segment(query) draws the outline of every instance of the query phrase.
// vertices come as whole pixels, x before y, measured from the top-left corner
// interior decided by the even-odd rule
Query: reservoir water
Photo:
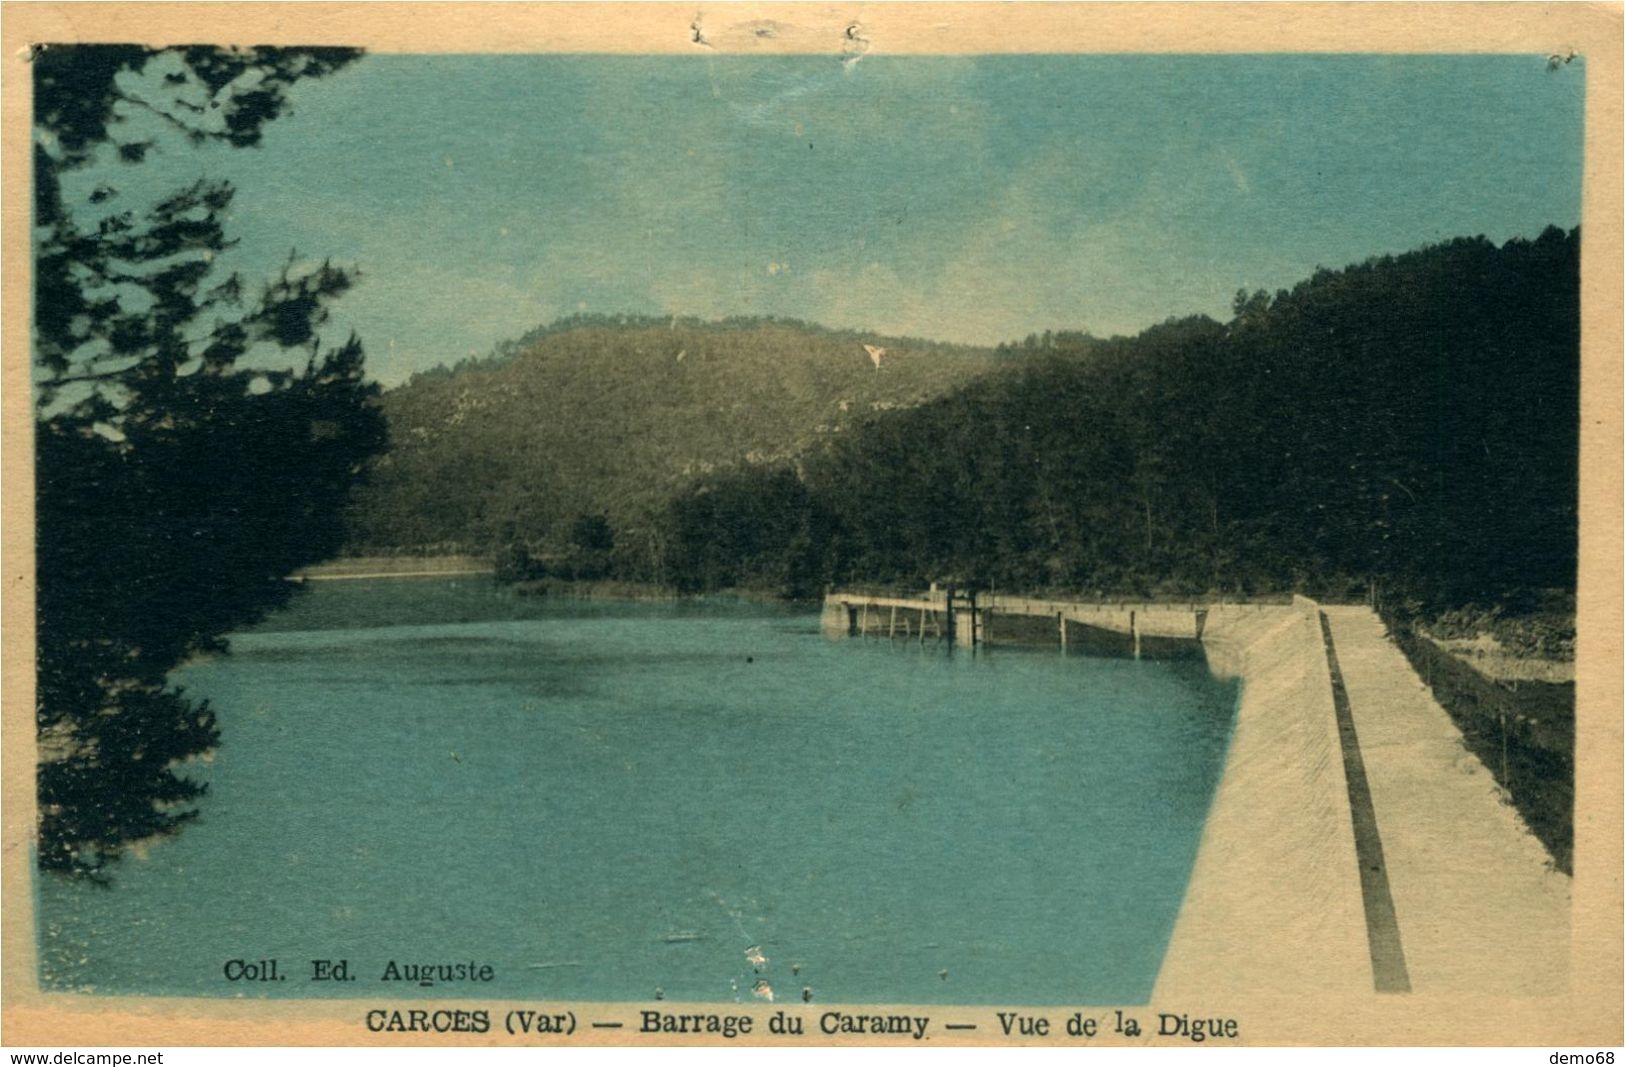
[[[1201,664],[1084,657],[1035,648],[948,655],[939,644],[822,638],[817,612],[739,602],[640,603],[522,598],[480,579],[316,583],[287,610],[233,639],[231,655],[188,665],[174,680],[217,710],[223,743],[192,772],[211,783],[196,823],[114,866],[110,886],[38,876],[40,978],[45,989],[156,995],[713,1001],[834,1003],[1134,1004],[1147,1000],[1174,924],[1228,741],[1238,693]],[[391,964],[489,964],[486,983],[379,981]],[[275,959],[280,981],[226,980],[227,961]],[[352,982],[311,982],[312,960],[348,959]]]

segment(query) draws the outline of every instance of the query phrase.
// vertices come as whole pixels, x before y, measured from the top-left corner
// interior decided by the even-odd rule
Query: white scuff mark
[[[864,34],[860,23],[852,21],[844,30],[842,43],[843,55],[841,60],[845,73],[852,71],[869,50],[870,42]]]
[[[1220,145],[1217,149],[1217,154],[1228,172],[1237,191],[1244,195],[1250,195],[1251,191],[1250,181],[1232,152]]]
[[[755,984],[752,991],[757,998],[765,1000],[771,1003],[774,1001],[774,993],[772,988],[766,979],[758,979]]]
[[[768,958],[763,953],[760,945],[752,945],[745,950],[745,958],[752,966],[758,970],[768,962]]]
[[[876,346],[865,343],[863,347],[868,354],[877,371],[880,367],[882,358],[887,354],[887,348]]]
[[[696,942],[708,940],[708,935],[694,931],[675,931],[662,936],[662,941],[669,944]]]

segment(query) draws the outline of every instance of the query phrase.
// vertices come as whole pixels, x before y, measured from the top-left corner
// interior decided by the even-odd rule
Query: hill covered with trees
[[[1227,595],[1301,591],[1336,596],[1378,590],[1435,606],[1528,599],[1542,589],[1573,589],[1577,549],[1579,333],[1579,234],[1551,228],[1534,240],[1461,239],[1336,270],[1322,270],[1287,292],[1238,294],[1230,322],[1199,318],[1166,322],[1130,339],[1038,346],[1008,369],[908,410],[873,414],[848,433],[819,441],[795,464],[741,466],[702,478],[663,513],[664,579],[686,590],[758,585],[807,596],[829,581],[919,585],[929,580],[1100,595]]]
[[[1230,320],[1174,319],[1127,339],[1051,333],[989,350],[871,337],[770,320],[572,319],[537,331],[482,361],[424,375],[384,396],[394,441],[351,519],[353,549],[446,548],[495,553],[519,547],[538,557],[590,553],[593,575],[663,583],[690,592],[742,586],[810,597],[832,582],[920,585],[933,580],[1084,595],[1362,595],[1369,588],[1443,608],[1476,602],[1529,607],[1542,590],[1573,590],[1578,546],[1579,233],[1550,228],[1534,240],[1463,238],[1314,275],[1287,291],[1238,293]],[[865,345],[885,349],[877,368]]]
[[[708,324],[696,320],[578,317],[545,327],[502,347],[490,358],[419,375],[383,396],[393,447],[373,467],[370,484],[351,513],[351,551],[376,552],[441,548],[486,553],[517,545],[541,556],[585,538],[599,545],[614,543],[620,568],[647,575],[660,568],[653,521],[673,496],[719,471],[787,464],[820,441],[835,438],[866,417],[920,405],[986,373],[1002,361],[989,350],[828,330],[790,321],[748,318]]]

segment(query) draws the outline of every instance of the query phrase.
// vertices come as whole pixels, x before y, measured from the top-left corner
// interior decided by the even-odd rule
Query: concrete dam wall
[[[1557,869],[1367,606],[1322,606],[1298,596],[1290,605],[1095,604],[1009,596],[933,592],[920,598],[887,598],[835,592],[825,601],[824,630],[829,635],[945,640],[950,648],[975,649],[1019,624],[1042,643],[1122,655],[1196,649],[1216,674],[1242,680],[1235,724],[1183,903],[1160,971],[1154,1001],[1161,1004],[1224,993],[1298,995],[1433,992],[1541,995],[1563,992],[1568,983],[1571,879]]]
[[[1216,986],[1234,993],[1369,993],[1372,975],[1346,781],[1317,613],[1299,608],[1216,609],[1209,614],[1204,643],[1214,673],[1241,677],[1242,689],[1225,768],[1212,803],[1193,872],[1156,987],[1156,1002],[1211,994]]]

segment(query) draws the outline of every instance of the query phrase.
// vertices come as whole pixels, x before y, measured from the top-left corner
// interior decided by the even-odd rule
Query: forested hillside
[[[1578,233],[1549,229],[1536,240],[1461,239],[1312,276],[1289,291],[1238,294],[1231,320],[1173,319],[1130,339],[1047,334],[991,351],[870,337],[769,320],[576,320],[540,330],[487,360],[421,376],[384,398],[394,443],[352,516],[352,547],[376,551],[444,546],[494,554],[519,548],[544,561],[589,551],[594,575],[667,583],[689,592],[745,585],[804,597],[831,583],[945,581],[1093,595],[1242,595],[1296,590],[1338,596],[1378,588],[1440,606],[1513,601],[1573,585],[1577,546],[1579,328]]]
[[[827,582],[921,583],[930,580],[1115,595],[1279,592],[1363,593],[1369,584],[1435,605],[1516,600],[1544,588],[1573,589],[1576,565],[1579,343],[1578,234],[1549,229],[1534,241],[1462,239],[1313,276],[1288,292],[1239,294],[1231,321],[1174,320],[1129,339],[1056,346],[1022,358],[1009,370],[912,409],[870,416],[854,431],[821,441],[795,467],[745,466],[705,478],[665,512],[663,578],[689,590],[748,584],[808,595]]]
[[[370,485],[351,511],[351,552],[386,552],[432,548],[487,552],[518,544],[541,557],[564,550],[582,528],[603,529],[591,521],[603,516],[625,567],[647,571],[659,565],[652,522],[674,494],[719,470],[784,463],[867,417],[920,404],[984,374],[1000,360],[989,350],[832,331],[793,322],[748,319],[706,324],[694,320],[576,318],[534,332],[501,348],[492,358],[420,375],[384,396],[393,447],[371,470]]]

